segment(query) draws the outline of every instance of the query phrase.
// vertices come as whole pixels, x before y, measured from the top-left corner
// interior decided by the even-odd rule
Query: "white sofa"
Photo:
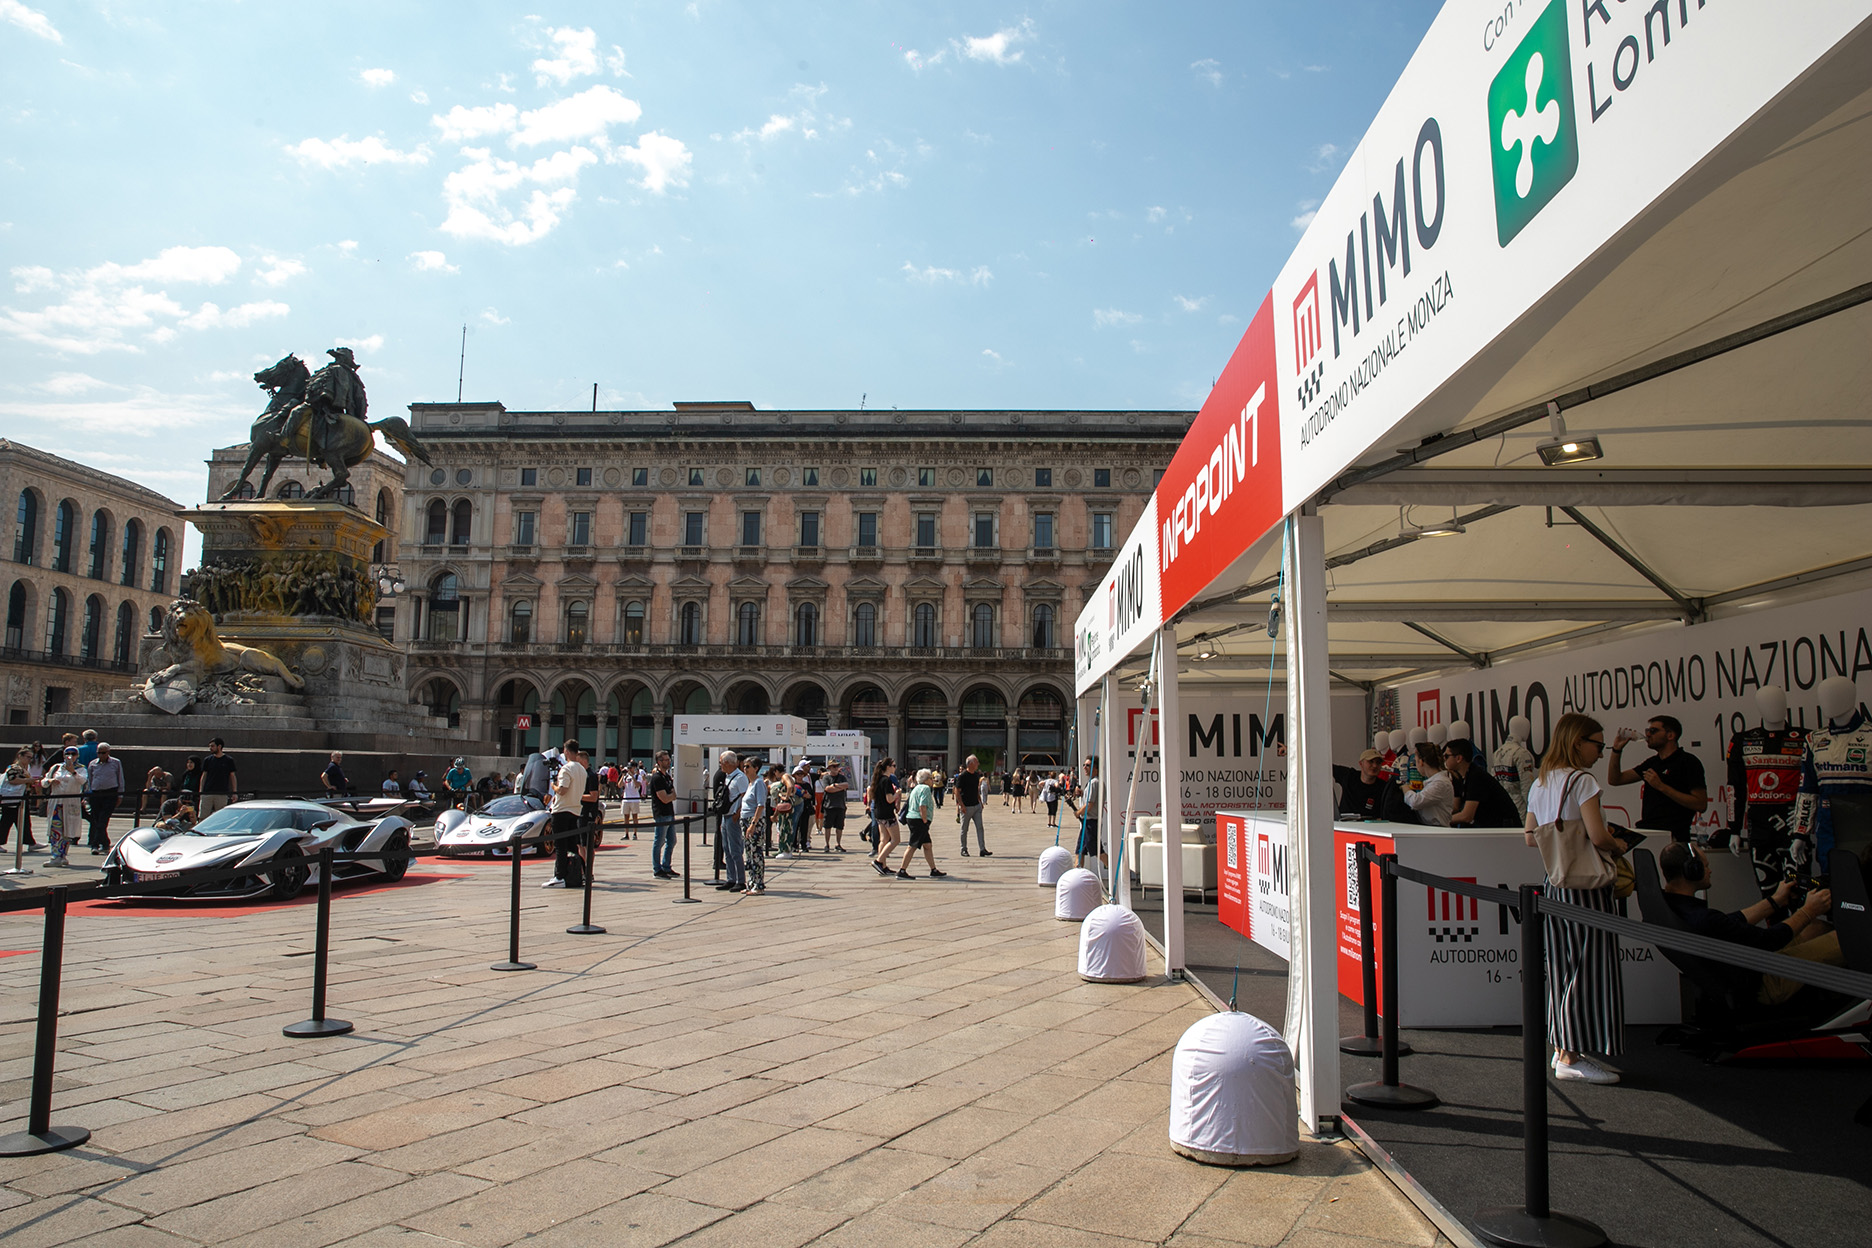
[[[1200,890],[1205,894],[1216,890],[1218,886],[1215,844],[1186,842],[1182,846],[1182,866],[1183,886],[1186,891]],[[1141,882],[1146,886],[1164,887],[1164,847],[1162,841],[1145,841],[1139,847],[1138,865]]]

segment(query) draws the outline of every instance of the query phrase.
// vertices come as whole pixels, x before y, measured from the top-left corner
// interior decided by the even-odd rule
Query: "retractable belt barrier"
[[[1395,854],[1374,855],[1368,841],[1355,843],[1367,1035],[1341,1045],[1345,1052],[1369,1055],[1377,1018],[1369,868],[1376,862],[1381,878],[1383,909],[1379,950],[1382,954],[1385,1010],[1378,1050],[1384,1061],[1381,1081],[1352,1085],[1345,1095],[1356,1103],[1387,1109],[1429,1109],[1439,1104],[1433,1092],[1398,1083],[1397,1058],[1408,1050],[1397,1041],[1398,996],[1396,914],[1396,881],[1403,879],[1508,908],[1521,924],[1524,1157],[1524,1199],[1522,1205],[1479,1210],[1474,1224],[1490,1242],[1524,1248],[1596,1248],[1609,1242],[1603,1230],[1587,1220],[1551,1210],[1548,1158],[1546,984],[1544,916],[1717,962],[1797,981],[1854,998],[1872,1000],[1872,975],[1712,939],[1544,897],[1536,884],[1508,890],[1453,879],[1400,865]]]

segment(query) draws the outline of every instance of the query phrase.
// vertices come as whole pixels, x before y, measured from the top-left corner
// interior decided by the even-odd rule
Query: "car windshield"
[[[337,812],[313,808],[261,806],[228,806],[214,812],[195,825],[194,833],[207,836],[245,836],[262,834],[280,828],[307,830],[319,825],[343,819]]]
[[[499,798],[485,805],[481,812],[484,816],[494,818],[509,817],[543,809],[542,805],[535,799],[515,795]]]

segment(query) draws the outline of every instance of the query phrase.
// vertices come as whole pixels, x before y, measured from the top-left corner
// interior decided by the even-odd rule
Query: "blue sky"
[[[318,365],[337,343],[356,348],[376,416],[455,396],[462,325],[468,328],[464,396],[528,409],[590,406],[662,407],[677,399],[748,399],[763,407],[1195,408],[1439,6],[1426,2],[1125,4],[552,4],[536,10],[460,1],[446,5],[0,0],[1,166],[0,432],[192,500],[202,496],[207,449],[240,441],[265,400],[248,375],[290,350]]]

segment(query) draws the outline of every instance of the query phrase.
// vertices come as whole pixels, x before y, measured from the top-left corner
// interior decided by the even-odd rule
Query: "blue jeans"
[[[744,842],[740,820],[737,814],[732,813],[722,817],[720,838],[725,848],[726,882],[735,887],[743,887],[745,883],[745,873]]]
[[[675,840],[673,819],[666,817],[655,817],[654,822],[654,832],[652,857],[653,871],[664,872],[671,872],[671,861]]]

